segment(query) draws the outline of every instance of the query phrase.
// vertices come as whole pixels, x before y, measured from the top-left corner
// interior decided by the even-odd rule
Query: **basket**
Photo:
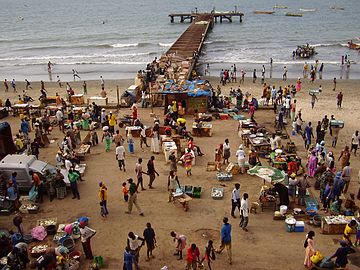
[[[80,251],[72,251],[69,255],[68,254],[69,258],[79,261],[82,254]]]
[[[75,245],[74,240],[70,238],[66,238],[62,243],[62,245],[68,249],[70,251],[68,252],[72,252],[75,248]]]
[[[59,187],[57,188],[56,189],[57,199],[63,199],[65,198],[67,194],[66,187]]]

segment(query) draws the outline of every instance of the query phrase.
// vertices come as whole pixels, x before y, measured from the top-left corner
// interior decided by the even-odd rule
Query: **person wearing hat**
[[[300,180],[296,179],[296,173],[292,173],[289,177],[289,183],[288,192],[290,199],[291,202],[294,202],[296,197],[296,188]]]
[[[141,217],[142,216],[144,215],[138,203],[137,198],[137,185],[134,183],[132,178],[130,178],[129,180],[128,178],[129,188],[129,194],[128,207],[128,211],[124,212],[127,214],[131,214],[133,205],[137,208],[140,213]]]
[[[105,111],[105,108],[102,108],[100,116],[100,120],[101,124],[102,127],[107,126],[107,119]]]
[[[80,222],[79,226],[80,228],[81,241],[83,248],[84,254],[85,252],[86,259],[92,260],[93,259],[93,255],[90,241],[92,237],[96,234],[96,232],[95,230],[90,228],[87,226],[86,226],[85,222]]]
[[[114,128],[117,122],[116,116],[114,115],[112,111],[110,111],[108,117],[107,115],[109,126],[109,132],[112,134],[114,134]]]
[[[241,144],[239,147],[239,148],[236,153],[236,156],[238,160],[238,164],[240,168],[241,173],[243,174],[245,171],[245,153],[243,149],[243,145]]]
[[[105,214],[108,215],[109,213],[108,209],[107,208],[107,188],[104,182],[100,182],[99,185],[100,188],[99,193],[100,202],[102,203],[105,211]]]
[[[109,152],[110,151],[110,147],[112,138],[110,131],[109,133],[109,128],[108,126],[104,126],[103,129],[103,134],[101,142],[103,142],[105,138],[105,148],[106,152]]]

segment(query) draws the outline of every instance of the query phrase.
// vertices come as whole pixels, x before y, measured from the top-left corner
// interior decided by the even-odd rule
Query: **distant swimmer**
[[[52,70],[53,63],[52,63],[49,61],[47,65],[48,67],[48,72],[51,72]]]
[[[73,76],[74,82],[76,79],[76,77],[80,79],[81,79],[79,75],[78,76],[78,72],[74,69],[72,69]]]

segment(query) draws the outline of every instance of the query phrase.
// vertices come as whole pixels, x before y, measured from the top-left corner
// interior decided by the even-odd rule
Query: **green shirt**
[[[130,195],[132,195],[136,193],[136,184],[135,183],[131,183],[129,189]]]
[[[69,172],[68,177],[70,182],[73,183],[78,181],[79,177],[78,173],[74,172]]]

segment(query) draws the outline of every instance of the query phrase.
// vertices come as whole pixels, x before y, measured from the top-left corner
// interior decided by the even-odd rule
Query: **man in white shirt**
[[[236,182],[235,187],[232,192],[232,197],[231,199],[232,203],[231,216],[234,218],[236,218],[234,214],[235,209],[238,208],[240,212],[240,184]]]
[[[145,239],[142,238],[132,232],[129,232],[127,242],[127,246],[129,249],[131,254],[134,255],[134,261],[135,269],[140,269],[138,268],[139,256],[139,250],[143,244]],[[139,240],[143,242],[139,244]]]
[[[105,109],[103,108],[101,112],[100,119],[100,121],[103,128],[106,124],[107,120]]]
[[[120,169],[121,171],[123,167],[124,168],[124,172],[126,172],[125,165],[125,149],[123,145],[121,145],[118,141],[116,149],[116,160],[118,161],[118,165]]]
[[[352,136],[351,144],[351,148],[350,152],[352,152],[352,150],[354,150],[354,154],[356,157],[356,153],[359,145],[360,137],[358,129]]]
[[[69,172],[69,171],[72,167],[73,166],[71,162],[67,156],[65,159],[65,160],[64,164],[67,171]]]
[[[60,131],[64,129],[64,126],[63,113],[61,110],[62,109],[58,109],[56,113],[56,117],[58,122],[59,129]]]
[[[249,230],[246,228],[248,224],[249,209],[248,202],[248,194],[244,192],[243,197],[241,200],[240,212],[240,216],[241,218],[239,226],[245,231],[247,232]]]

